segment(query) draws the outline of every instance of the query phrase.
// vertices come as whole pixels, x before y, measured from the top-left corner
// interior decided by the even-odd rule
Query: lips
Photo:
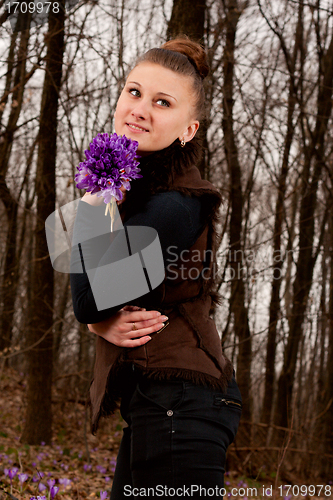
[[[126,123],[126,124],[131,130],[139,132],[148,132],[148,130],[133,123]]]

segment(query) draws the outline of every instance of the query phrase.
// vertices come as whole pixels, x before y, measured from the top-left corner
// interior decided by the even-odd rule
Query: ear
[[[184,140],[185,142],[189,142],[195,135],[199,127],[199,121],[194,121],[186,128],[184,132],[179,138],[180,141]]]

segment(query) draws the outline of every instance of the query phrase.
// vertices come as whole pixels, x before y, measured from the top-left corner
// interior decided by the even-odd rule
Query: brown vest
[[[115,410],[122,391],[126,385],[126,367],[133,364],[149,377],[160,379],[172,379],[179,378],[192,381],[197,384],[204,384],[225,390],[232,376],[233,368],[231,362],[223,355],[221,341],[214,322],[209,315],[212,302],[214,279],[217,270],[215,258],[215,247],[216,239],[215,224],[221,199],[220,195],[211,183],[201,179],[199,171],[196,167],[191,167],[183,174],[178,176],[167,190],[175,190],[187,195],[201,197],[205,214],[206,226],[194,245],[187,251],[182,253],[180,259],[167,267],[164,281],[142,303],[139,298],[134,304],[148,309],[158,309],[169,317],[169,325],[158,333],[151,334],[152,339],[147,344],[134,348],[120,348],[97,336],[96,357],[94,377],[90,390],[90,401],[92,409],[92,429],[94,433],[97,429],[99,418],[110,414]]]

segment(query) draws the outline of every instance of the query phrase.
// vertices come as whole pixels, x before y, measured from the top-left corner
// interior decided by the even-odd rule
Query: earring
[[[186,144],[185,139],[184,141],[184,137],[181,141],[181,147],[184,148]]]

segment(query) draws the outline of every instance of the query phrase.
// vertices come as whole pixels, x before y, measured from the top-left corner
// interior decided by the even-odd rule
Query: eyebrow
[[[168,97],[175,100],[177,103],[177,99],[175,97],[163,92],[158,92],[157,95],[164,96]],[[134,81],[130,81],[126,83],[130,84],[134,84],[140,87],[141,87],[143,86],[139,83]]]

